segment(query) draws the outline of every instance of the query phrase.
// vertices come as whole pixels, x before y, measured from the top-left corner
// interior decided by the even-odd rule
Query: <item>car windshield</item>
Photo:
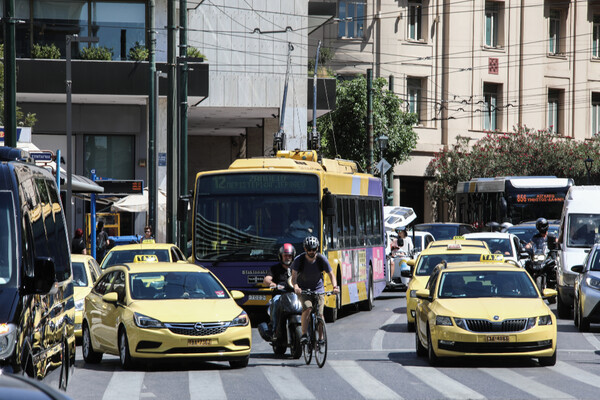
[[[482,255],[478,253],[474,254],[456,253],[445,253],[447,254],[431,255],[424,255],[422,254],[419,258],[416,270],[416,275],[421,276],[429,276],[437,264],[441,263],[444,259],[447,263],[458,262],[466,262],[479,261]]]
[[[599,230],[600,222],[600,214],[570,214],[568,219],[567,232],[567,246],[572,247],[580,247],[587,248],[591,247],[600,240]]]
[[[159,262],[167,262],[171,261],[169,255],[169,249],[135,249],[133,250],[122,250],[112,251],[108,253],[106,257],[102,263],[102,269],[108,268],[113,265],[133,262],[136,255],[144,256],[148,256],[155,255]]]
[[[17,281],[16,266],[18,265],[16,261],[16,245],[17,241],[15,235],[15,224],[14,220],[15,216],[14,203],[12,192],[8,191],[0,191],[0,225],[3,229],[0,229],[0,291],[2,287],[15,287]]]
[[[538,298],[538,293],[532,281],[524,270],[516,270],[514,271],[449,271],[445,272],[441,275],[438,293],[438,298],[470,298],[493,297],[522,298]]]
[[[596,248],[590,253],[589,257],[591,258],[588,265],[589,266],[589,270],[594,271],[600,271],[600,248]]]
[[[156,272],[134,273],[130,275],[130,289],[132,299],[139,300],[174,299],[222,299],[229,298],[227,291],[211,274],[203,272],[186,272],[171,271],[167,272]]]
[[[88,284],[88,280],[86,272],[84,262],[72,262],[73,278],[73,285],[76,287],[86,287]]]
[[[479,237],[475,240],[480,240],[485,242],[488,246],[491,253],[497,254],[501,254],[505,256],[513,256],[510,242],[510,238],[479,238]]]
[[[516,235],[520,240],[527,243],[531,241],[532,237],[538,232],[534,225],[516,225],[506,229],[506,232]],[[558,236],[559,225],[549,225],[548,233],[554,236]]]

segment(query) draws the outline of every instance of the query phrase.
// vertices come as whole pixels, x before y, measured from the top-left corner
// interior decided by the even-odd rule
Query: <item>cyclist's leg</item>
[[[303,308],[301,319],[301,323],[302,333],[303,336],[306,336],[308,328],[310,311],[311,313],[312,309],[312,303],[309,296],[303,295],[301,294],[299,297],[300,300]]]
[[[324,303],[325,295],[323,294],[319,294],[318,297],[319,297],[318,302],[319,300],[318,309],[318,317],[319,317],[324,320],[324,315],[323,317],[324,309]],[[321,329],[319,329],[318,336],[320,341],[323,337],[323,333]]]

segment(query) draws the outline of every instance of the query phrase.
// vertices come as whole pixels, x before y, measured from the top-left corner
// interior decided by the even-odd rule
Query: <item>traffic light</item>
[[[384,200],[385,204],[386,205],[390,206],[393,205],[393,188],[391,187],[386,187],[385,190],[385,196]]]

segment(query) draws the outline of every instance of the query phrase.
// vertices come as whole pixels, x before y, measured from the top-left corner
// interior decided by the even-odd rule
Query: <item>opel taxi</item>
[[[94,258],[88,255],[78,254],[71,254],[71,260],[73,275],[74,298],[75,304],[75,337],[80,340],[81,336],[81,326],[84,303],[84,299],[91,290],[97,278],[102,274],[99,266]]]
[[[417,291],[418,304],[416,311],[416,351],[419,356],[428,356],[430,364],[437,365],[442,357],[473,356],[513,356],[537,358],[541,366],[551,366],[556,364],[557,334],[556,318],[544,300],[557,295],[556,289],[545,289],[541,294],[527,271],[512,264],[480,262],[455,264],[450,268],[444,263],[437,266],[431,275],[425,288]],[[494,257],[498,255],[483,255],[482,258]]]
[[[132,244],[113,247],[106,255],[102,261],[101,268],[103,270],[113,265],[134,262],[134,257],[139,256],[146,257],[154,255],[159,262],[168,262],[187,261],[181,250],[173,244],[167,243],[140,243],[138,244]]]
[[[86,363],[99,363],[103,353],[118,355],[123,369],[133,368],[138,359],[195,358],[201,360],[228,361],[232,368],[242,368],[247,365],[251,347],[251,328],[248,315],[234,301],[243,298],[243,293],[234,290],[229,292],[211,272],[200,266],[183,263],[141,262],[113,266],[105,270],[86,298],[82,326],[82,353]]]
[[[436,266],[443,261],[449,263],[471,261],[479,261],[481,254],[489,254],[489,250],[487,246],[484,242],[475,240],[466,240],[460,236],[450,240],[441,240],[432,242],[427,249],[421,252],[418,258],[407,262],[411,267],[411,271],[402,271],[403,276],[411,278],[406,291],[407,307],[407,327],[410,332],[414,330],[416,304],[416,291],[420,289],[424,288],[429,276]]]

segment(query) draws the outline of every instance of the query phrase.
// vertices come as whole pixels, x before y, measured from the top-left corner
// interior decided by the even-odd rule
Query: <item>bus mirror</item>
[[[324,193],[322,201],[322,209],[324,216],[328,217],[332,217],[335,216],[335,200],[333,195],[327,190],[329,189],[324,189]]]
[[[189,198],[187,197],[181,197],[178,199],[177,216],[177,220],[180,221],[186,221],[187,219],[187,215],[189,204]]]

